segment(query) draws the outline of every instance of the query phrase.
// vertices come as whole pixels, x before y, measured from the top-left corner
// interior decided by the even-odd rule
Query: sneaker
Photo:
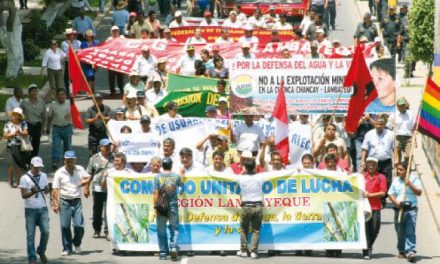
[[[247,252],[245,251],[241,251],[243,250],[237,252],[237,256],[244,258],[248,257],[247,256]]]
[[[82,252],[81,248],[78,246],[79,247],[75,247],[75,253],[77,254],[81,254]]]
[[[61,252],[61,256],[66,256],[70,255],[70,251],[66,250],[65,250]]]
[[[99,238],[100,237],[100,233],[99,232],[95,232],[93,236],[93,238]]]
[[[170,252],[171,260],[173,261],[177,261],[177,258],[178,254],[176,250],[171,250]]]
[[[159,260],[167,260],[167,256],[165,255],[160,255],[159,258]]]
[[[258,254],[256,252],[252,252],[251,254],[251,258],[253,259],[257,259],[258,258]]]
[[[416,262],[416,254],[413,252],[409,252],[411,253],[407,254],[407,258],[409,262],[414,263]]]

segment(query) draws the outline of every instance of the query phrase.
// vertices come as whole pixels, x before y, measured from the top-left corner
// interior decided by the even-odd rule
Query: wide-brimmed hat
[[[23,120],[24,118],[24,116],[22,108],[18,107],[14,107],[16,108],[13,108],[12,113],[16,113],[20,115]]]
[[[66,28],[64,34],[67,35],[73,34],[73,32],[74,32],[72,28]]]

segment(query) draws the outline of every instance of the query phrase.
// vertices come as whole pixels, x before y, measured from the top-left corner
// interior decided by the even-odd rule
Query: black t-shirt
[[[106,134],[106,129],[103,120],[98,120],[93,123],[89,125],[89,134],[93,136],[104,135]],[[96,106],[93,106],[88,108],[87,113],[87,119],[94,118],[98,112]],[[105,117],[109,117],[111,113],[111,108],[105,105],[101,105],[100,109],[102,113]]]

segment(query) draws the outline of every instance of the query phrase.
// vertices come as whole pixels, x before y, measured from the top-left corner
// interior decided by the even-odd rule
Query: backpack
[[[158,213],[163,216],[167,217],[169,213],[169,211],[170,203],[168,194],[165,188],[165,183],[163,183],[160,188],[158,197],[156,201],[155,207]]]

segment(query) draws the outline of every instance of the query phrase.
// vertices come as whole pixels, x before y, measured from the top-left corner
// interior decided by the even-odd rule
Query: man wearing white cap
[[[267,26],[269,29],[273,29],[276,23],[278,22],[279,18],[278,14],[276,14],[276,8],[274,5],[270,5],[269,8],[269,13],[265,15],[265,22]]]
[[[237,13],[236,11],[232,11],[229,13],[229,17],[224,21],[223,26],[223,27],[232,28],[242,28],[243,25],[241,21],[237,19]]]
[[[166,91],[164,90],[162,81],[158,76],[154,76],[152,80],[152,89],[147,90],[145,94],[146,95],[146,99],[149,104],[154,105],[161,100],[163,100],[161,99],[167,95]]]
[[[150,54],[150,50],[148,46],[144,44],[141,48],[141,50],[142,54],[138,56],[134,64],[133,65],[132,71],[135,71],[139,73],[141,81],[142,80],[145,84],[151,75],[153,72],[157,60],[155,56]]]
[[[199,55],[195,54],[195,47],[192,45],[188,45],[187,48],[187,54],[181,56],[177,63],[177,68],[176,73],[184,75],[189,76],[195,75],[195,61],[200,59]]]
[[[53,183],[53,211],[60,214],[60,219],[62,238],[63,250],[61,254],[63,256],[67,256],[72,253],[72,243],[75,247],[75,254],[81,254],[81,244],[84,233],[84,218],[82,212],[82,206],[81,197],[82,191],[81,187],[86,186],[90,180],[90,176],[82,166],[76,164],[76,155],[74,151],[66,151],[64,154],[64,165],[55,172]],[[86,187],[84,190],[84,194],[86,198],[89,196],[89,191]],[[72,220],[73,220],[74,237],[72,239],[72,232],[71,228]]]
[[[326,37],[325,33],[323,29],[319,28],[316,32],[316,41],[318,44],[318,48],[321,49],[322,47],[326,47],[330,48],[332,46],[331,43]]]
[[[250,43],[248,42],[243,42],[242,45],[242,53],[236,55],[235,59],[254,59],[255,57],[255,55],[251,53],[250,52]]]
[[[47,178],[47,175],[43,172],[41,170],[44,166],[42,159],[37,156],[31,159],[31,169],[21,177],[19,187],[21,191],[21,195],[25,202],[25,217],[27,237],[27,251],[29,263],[35,264],[37,259],[36,255],[39,255],[42,263],[47,263],[47,259],[45,252],[49,237],[49,221],[48,210],[46,202],[45,194],[49,193],[50,189]],[[38,225],[40,229],[40,243],[36,252],[35,247],[35,232]]]
[[[176,11],[174,17],[175,19],[170,23],[169,28],[175,28],[189,26],[189,24],[182,19],[182,13],[180,11]]]
[[[244,27],[244,36],[241,36],[238,41],[240,43],[249,43],[255,45],[256,45],[259,43],[259,39],[255,36],[253,36],[253,30],[252,26],[248,25]]]
[[[254,16],[250,17],[247,21],[247,25],[248,25],[255,29],[263,29],[267,28],[266,21],[262,14],[261,10],[258,8],[257,8],[254,13]]]
[[[124,106],[126,103],[126,98],[128,94],[134,94],[135,98],[136,96],[137,91],[144,91],[145,89],[145,85],[140,79],[139,73],[136,71],[131,71],[129,75],[129,81],[124,87],[123,92],[124,90],[123,101]]]

